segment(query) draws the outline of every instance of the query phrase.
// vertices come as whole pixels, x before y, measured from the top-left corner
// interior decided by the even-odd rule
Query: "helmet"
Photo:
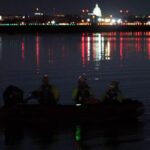
[[[45,74],[42,79],[43,82],[48,82],[49,79],[47,74]]]
[[[87,80],[86,75],[84,72],[82,75],[80,75],[78,79],[81,81],[86,81]]]
[[[46,73],[43,77],[43,79],[48,79],[48,75]]]

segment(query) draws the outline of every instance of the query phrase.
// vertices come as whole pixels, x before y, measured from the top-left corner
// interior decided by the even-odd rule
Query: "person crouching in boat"
[[[49,80],[48,75],[44,75],[42,79],[42,84],[38,90],[33,92],[33,94],[32,92],[33,97],[38,99],[39,104],[50,104],[54,105],[52,104],[57,104],[57,103],[59,99],[59,93],[57,88],[53,85],[49,83]]]
[[[109,86],[108,89],[109,90],[105,90],[107,91],[103,94],[102,99],[103,102],[122,102],[124,98],[120,89],[119,88],[119,82],[115,81],[112,81]]]
[[[23,94],[24,94],[23,90],[17,87],[18,86],[11,85],[7,87],[3,93],[4,105],[5,106],[14,106],[19,103],[23,103]]]
[[[85,74],[82,74],[80,77],[79,75],[77,88],[74,89],[73,94],[72,96],[76,104],[85,104],[98,102],[93,98],[93,95],[90,87],[87,83],[87,79]]]

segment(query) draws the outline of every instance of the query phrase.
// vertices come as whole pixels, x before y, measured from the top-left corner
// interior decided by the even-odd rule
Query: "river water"
[[[48,74],[51,83],[57,86],[60,92],[59,104],[73,104],[72,95],[72,90],[76,87],[78,76],[85,72],[89,84],[92,88],[96,98],[100,98],[102,93],[105,91],[111,81],[115,80],[119,81],[121,89],[125,97],[128,97],[142,101],[145,105],[145,114],[138,124],[130,125],[130,123],[126,125],[111,125],[107,127],[96,126],[88,125],[90,126],[75,125],[57,128],[44,125],[45,127],[26,128],[22,127],[22,128],[11,126],[0,129],[0,150],[19,149],[24,150],[29,149],[46,150],[50,149],[55,150],[63,149],[70,150],[88,149],[93,150],[101,149],[112,150],[134,149],[141,150],[150,148],[150,118],[149,113],[150,105],[149,101],[150,97],[149,89],[150,85],[150,32],[103,32],[101,33],[59,34],[44,34],[40,33],[32,34],[0,34],[0,105],[3,106],[3,101],[2,94],[6,87],[10,85],[15,85],[24,90],[24,96],[25,98],[29,96],[31,92],[40,86],[42,77],[44,74]],[[81,133],[81,137],[76,137],[77,132]],[[36,103],[36,100],[31,100],[30,103]]]

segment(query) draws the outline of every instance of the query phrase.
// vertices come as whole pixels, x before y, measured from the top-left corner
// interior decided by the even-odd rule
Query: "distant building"
[[[0,21],[2,21],[2,16],[0,16]]]
[[[99,8],[98,4],[96,4],[92,12],[90,14],[89,12],[87,16],[83,16],[86,17],[86,21],[90,24],[97,24],[99,21],[99,19],[102,19],[102,13],[100,7]],[[85,19],[85,18],[84,17],[84,19]]]
[[[34,13],[35,16],[43,16],[44,14],[38,10],[40,9],[38,8],[37,7]]]
[[[99,8],[98,4],[96,4],[94,9],[93,10],[93,15],[97,16],[98,17],[102,17],[102,13],[100,7]]]

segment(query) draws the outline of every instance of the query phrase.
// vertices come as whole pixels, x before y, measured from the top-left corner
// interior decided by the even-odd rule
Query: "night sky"
[[[38,7],[41,11],[42,12],[48,14],[58,13],[71,14],[78,14],[80,13],[82,9],[88,9],[91,11],[92,11],[96,3],[98,3],[102,11],[102,14],[108,15],[110,14],[115,15],[120,12],[118,11],[121,9],[128,9],[131,14],[140,15],[150,14],[150,8],[149,10],[150,4],[150,0],[0,0],[0,15],[16,15],[14,14],[21,15],[32,15],[36,7]]]

